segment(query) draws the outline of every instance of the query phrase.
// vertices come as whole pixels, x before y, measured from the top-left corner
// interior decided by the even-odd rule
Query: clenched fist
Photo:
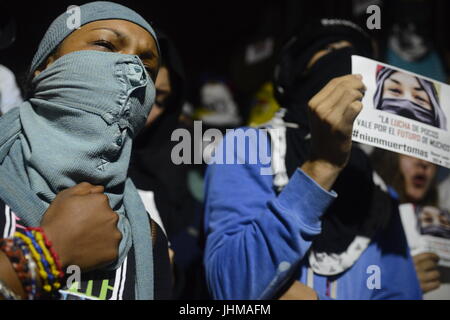
[[[41,225],[59,256],[64,267],[71,265],[78,265],[82,271],[90,271],[112,263],[118,256],[118,249],[122,236],[117,227],[119,216],[110,208],[107,196],[103,193],[104,189],[102,186],[94,186],[88,183],[83,183],[63,191],[58,194],[44,215]]]
[[[362,105],[361,101],[364,95],[365,87],[362,81],[362,77],[358,75],[348,75],[331,80],[319,93],[310,100],[309,105],[309,109],[312,139],[312,160],[323,160],[339,168],[344,168],[349,158],[351,147],[351,141],[354,121],[362,109]]]
[[[317,94],[309,101],[309,119],[311,130],[312,143],[311,150],[311,156],[309,160],[302,168],[303,170],[326,189],[330,189],[340,172],[346,165],[349,159],[352,143],[352,138],[353,124],[362,109],[362,105],[361,101],[364,96],[366,88],[362,81],[362,76],[358,75],[347,75],[332,80]]]

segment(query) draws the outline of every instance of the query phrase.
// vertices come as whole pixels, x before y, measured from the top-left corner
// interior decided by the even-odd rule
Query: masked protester
[[[360,28],[348,21],[323,19],[306,26],[287,43],[275,72],[275,86],[277,98],[284,109],[267,125],[271,158],[270,164],[246,165],[241,167],[210,165],[206,181],[206,209],[208,240],[205,261],[209,283],[216,297],[231,299],[420,299],[421,293],[394,201],[375,182],[370,163],[363,152],[346,143],[347,157],[324,189],[316,189],[322,179],[314,174],[326,174],[326,167],[307,175],[313,179],[298,176],[306,171],[312,159],[321,159],[338,154],[343,150],[332,133],[325,135],[317,132],[318,121],[315,117],[319,109],[331,120],[339,109],[333,99],[355,106],[362,99],[364,87],[338,88],[340,79],[349,79],[346,75],[351,73],[351,54],[357,54],[370,57],[373,51],[372,42]],[[260,168],[268,169],[271,175],[261,175]],[[374,272],[373,281],[368,285],[369,274]],[[325,191],[333,189],[336,193]],[[257,143],[264,139],[260,136]]]
[[[380,265],[389,265],[388,261],[383,261],[384,252],[389,252],[397,248],[402,248],[404,257],[400,253],[396,258],[411,270],[411,263],[405,243],[396,208],[381,184],[377,184],[369,160],[359,148],[353,147],[348,166],[342,171],[333,188],[338,195],[337,199],[324,214],[322,218],[322,233],[314,239],[308,258],[309,262],[308,271],[311,277],[330,282],[335,294],[334,298],[378,299],[389,298],[388,291],[399,292],[396,298],[420,298],[415,286],[417,281],[403,291],[399,287],[393,286],[387,291],[362,292],[352,297],[346,297],[345,293],[339,298],[338,286],[340,281],[345,286],[347,276],[351,276],[352,272],[359,273],[358,269],[367,267],[377,260]],[[309,130],[304,121],[307,99],[316,92],[316,88],[333,77],[341,76],[351,72],[351,55],[373,56],[373,44],[368,36],[357,26],[348,21],[330,20],[323,19],[319,22],[310,24],[302,34],[310,34],[306,39],[300,37],[288,45],[280,59],[279,74],[275,81],[278,91],[278,98],[287,109],[284,122],[298,124],[298,129],[286,129],[286,144],[287,148],[285,160],[287,176],[291,176],[295,164],[303,161],[310,151]],[[294,79],[286,79],[289,68],[294,68],[300,73],[289,76]],[[394,274],[385,271],[385,276],[390,277]],[[387,239],[396,244],[390,247]],[[410,278],[415,279],[411,274],[407,274]],[[309,287],[313,280],[309,279]],[[401,281],[409,282],[407,278]],[[291,57],[285,60],[286,55]]]
[[[144,126],[155,98],[155,79],[158,72],[160,51],[153,28],[137,13],[123,6],[108,2],[94,2],[79,7],[81,20],[80,28],[68,29],[69,13],[63,13],[52,23],[40,44],[30,69],[31,91],[27,101],[1,118],[0,165],[0,199],[10,222],[4,221],[0,225],[5,234],[13,234],[19,224],[27,228],[53,224],[48,235],[61,259],[63,267],[78,265],[82,270],[81,281],[68,287],[63,282],[53,288],[54,296],[65,299],[148,299],[169,297],[170,291],[170,270],[167,245],[164,235],[147,213],[136,188],[127,175],[133,139]],[[78,224],[91,224],[84,214],[75,214],[55,226],[54,218],[48,213],[62,192],[66,198],[72,193],[63,191],[83,182],[76,190],[79,210],[83,209],[83,195],[94,197],[101,193],[100,202],[104,212],[109,208],[108,231],[102,226],[102,238],[91,239],[80,234],[62,247],[60,239],[80,228]],[[53,279],[50,274],[42,280],[44,289],[48,288],[47,279]],[[18,225],[11,223],[16,215],[20,220]],[[104,243],[110,244],[106,249]]]

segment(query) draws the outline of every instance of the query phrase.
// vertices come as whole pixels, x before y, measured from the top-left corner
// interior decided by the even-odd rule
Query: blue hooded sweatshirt
[[[373,238],[370,244],[353,266],[337,276],[329,277],[313,274],[309,269],[308,253],[315,236],[321,233],[321,217],[337,196],[334,192],[327,192],[301,170],[297,170],[281,193],[277,194],[273,186],[273,175],[261,175],[261,169],[270,170],[271,164],[263,164],[257,150],[252,150],[248,142],[243,152],[233,145],[236,136],[227,135],[217,149],[216,154],[207,170],[205,181],[205,227],[207,240],[204,260],[208,285],[215,299],[228,300],[243,300],[274,299],[293,277],[305,284],[312,286],[321,300],[333,298],[344,300],[396,299],[405,300],[423,298],[399,216],[395,214],[390,220],[389,226]],[[217,164],[224,158],[225,150],[234,155],[231,164]],[[248,136],[261,131],[247,128],[242,130]],[[259,143],[261,139],[270,140],[266,134],[256,135]],[[257,158],[256,164],[249,164],[251,159]],[[270,142],[267,149],[270,156]]]

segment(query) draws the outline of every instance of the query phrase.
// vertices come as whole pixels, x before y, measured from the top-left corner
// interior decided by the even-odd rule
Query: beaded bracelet
[[[25,229],[25,233],[28,238],[31,239],[32,243],[34,247],[38,253],[42,264],[44,266],[44,270],[47,275],[47,277],[49,285],[53,288],[53,283],[55,282],[55,278],[51,272],[51,268],[49,262],[46,258],[44,254],[43,249],[38,243],[34,233],[30,231],[26,230]],[[51,290],[47,292],[49,292],[53,289],[49,289]]]
[[[64,276],[62,265],[58,256],[52,247],[52,243],[47,238],[44,232],[41,228],[28,228],[23,232],[16,232],[14,239],[0,239],[0,250],[3,251],[10,261],[20,281],[29,300],[39,298],[44,292],[53,297],[61,287],[61,283]],[[9,299],[15,297],[7,290],[2,290],[7,287],[3,286],[0,286],[0,294]],[[42,292],[38,285],[38,276],[41,280]]]
[[[44,241],[45,246],[48,250],[52,257],[57,269],[60,274],[59,276],[61,279],[64,278],[64,274],[62,264],[58,254],[56,253],[54,249],[51,241],[49,241],[43,229],[41,228],[28,228],[28,230],[39,232],[42,237]]]
[[[31,274],[31,281],[30,285],[24,287],[30,301],[39,297],[40,297],[40,292],[37,281],[38,277],[37,270],[37,265],[34,260],[28,247],[24,241],[19,238],[14,238],[15,243],[17,247],[21,250],[27,261],[28,265],[28,269]]]
[[[49,241],[44,232],[42,228],[27,228],[26,231],[31,231],[36,240],[41,248],[42,248],[42,252],[46,259],[49,264],[50,270],[50,276],[55,277],[55,281],[54,285],[57,287],[54,289],[59,289],[60,285],[58,280],[62,280],[64,278],[64,274],[61,262],[58,255],[54,250],[51,241]]]
[[[41,257],[36,249],[33,244],[33,242],[30,238],[23,234],[19,232],[15,232],[15,237],[19,238],[25,242],[28,246],[32,255],[32,256],[36,263],[38,267],[38,273],[41,279],[42,285],[43,290],[48,293],[50,293],[52,288],[48,281],[48,275],[46,272],[41,260]]]
[[[2,299],[9,300],[21,300],[20,298],[1,281],[0,282],[0,296],[4,298]]]
[[[37,264],[40,276],[42,280],[42,284],[43,291],[50,295],[55,294],[61,287],[61,281],[64,276],[59,258],[52,248],[51,242],[46,238],[45,234],[41,228],[28,228],[24,230],[25,234],[21,233],[16,233],[16,237],[20,238],[27,243],[30,249],[31,253]]]
[[[50,264],[51,274],[57,279],[61,279],[64,277],[64,273],[62,272],[61,263],[56,261],[59,260],[57,256],[55,257],[56,253],[52,250],[51,243],[47,240],[43,231],[39,231],[33,228],[32,233],[36,239],[38,243],[41,247],[44,255],[46,259]],[[58,285],[57,281],[55,284]]]
[[[29,268],[29,264],[26,257],[14,239],[2,239],[0,242],[0,250],[3,251],[10,261],[12,266],[18,277],[24,289],[28,296],[28,299],[33,299],[33,285],[36,281],[36,278],[33,279],[33,272]]]

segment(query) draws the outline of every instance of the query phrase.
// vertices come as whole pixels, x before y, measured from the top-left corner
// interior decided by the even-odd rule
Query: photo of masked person
[[[418,212],[418,218],[421,234],[433,236],[441,238],[450,239],[450,213],[447,211],[442,211],[434,207],[425,207]]]
[[[361,108],[365,89],[361,76],[351,75],[351,55],[374,56],[373,40],[360,28],[348,20],[325,19],[312,21],[293,33],[285,46],[275,69],[274,84],[277,100],[284,109],[266,126],[278,129],[268,133],[271,156],[271,175],[264,176],[259,173],[264,164],[224,165],[212,164],[208,167],[205,180],[205,220],[207,239],[205,262],[208,284],[215,299],[290,299],[294,300],[313,299],[365,300],[378,299],[421,299],[422,295],[393,199],[373,182],[373,173],[367,156],[355,146],[347,144],[345,160],[333,174],[332,179],[321,177],[327,170],[323,168],[316,170],[317,176],[307,168],[317,159],[326,159],[342,153],[334,133],[318,135],[316,125],[325,124],[320,120],[314,120],[315,113],[310,109],[317,102],[326,115],[337,109],[332,100],[337,99],[347,106],[355,101]],[[378,265],[383,271],[383,290],[370,290],[367,285],[367,267]],[[225,155],[228,140],[235,138],[227,134],[221,146]],[[351,88],[339,87],[343,83],[355,83]],[[346,123],[345,119],[332,117],[339,123]],[[245,145],[245,152],[258,153]]]
[[[378,65],[376,77],[377,89],[374,98],[374,107],[379,110],[395,114],[410,119],[447,131],[447,118],[441,107],[440,102],[437,85],[430,81],[402,72]]]

